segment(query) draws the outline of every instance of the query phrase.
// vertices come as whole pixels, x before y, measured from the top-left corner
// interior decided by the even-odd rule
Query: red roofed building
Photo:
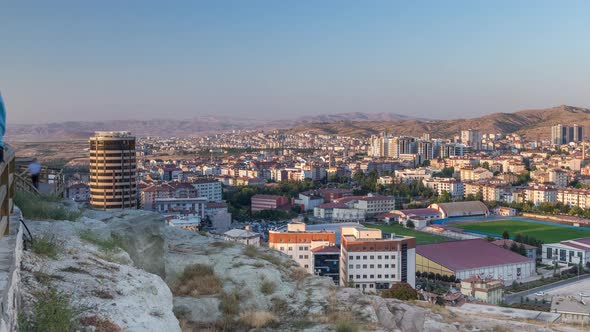
[[[535,275],[535,261],[531,259],[490,243],[482,239],[454,241],[423,245],[417,245],[416,250],[416,271],[450,276],[454,275],[458,279],[465,279],[474,276],[485,278],[503,279],[506,284],[516,280],[524,279]]]
[[[251,211],[254,212],[265,210],[271,210],[280,208],[289,205],[289,198],[285,196],[271,195],[266,195],[258,194],[251,197]]]

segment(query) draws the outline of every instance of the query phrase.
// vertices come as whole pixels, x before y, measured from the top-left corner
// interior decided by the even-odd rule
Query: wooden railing
[[[17,186],[19,191],[24,191],[38,195],[42,194],[60,197],[63,197],[65,190],[65,184],[63,170],[49,167],[41,167],[41,170],[39,174],[39,183],[44,184],[43,189],[35,188],[31,182],[28,170],[28,166],[22,164],[19,168],[17,175]]]
[[[6,144],[4,154],[4,162],[0,162],[0,239],[5,235],[9,234],[9,218],[12,213],[14,204],[13,201],[16,189],[14,184],[15,182],[15,158],[14,149]]]

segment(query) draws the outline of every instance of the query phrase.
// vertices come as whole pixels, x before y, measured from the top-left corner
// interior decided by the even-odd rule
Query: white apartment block
[[[406,282],[415,288],[415,238],[397,236],[383,237],[381,230],[359,226],[357,227],[343,227],[341,233],[340,280],[340,286],[352,285],[353,287],[361,289],[365,292],[373,293],[380,289],[388,289],[394,284],[400,282]]]
[[[199,197],[206,197],[209,201],[218,202],[222,201],[222,185],[220,181],[214,180],[210,180],[198,180],[191,184],[197,189],[197,193]]]
[[[583,209],[590,208],[590,190],[570,188],[557,189],[557,201],[569,206],[577,206]]]
[[[557,202],[557,191],[552,188],[541,186],[533,186],[535,187],[525,188],[525,200],[531,202],[536,205],[543,203],[552,203]]]
[[[438,195],[442,195],[445,191],[449,193],[452,197],[456,198],[460,198],[464,197],[464,184],[456,179],[450,178],[438,178],[436,177],[429,180],[425,179],[423,182],[425,186],[434,190]]]

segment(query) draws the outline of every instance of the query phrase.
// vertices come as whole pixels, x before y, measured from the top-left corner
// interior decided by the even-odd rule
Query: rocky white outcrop
[[[132,266],[132,261],[124,251],[106,253],[98,247],[79,238],[79,234],[85,230],[91,229],[101,236],[106,236],[110,234],[105,224],[95,220],[84,218],[78,222],[60,221],[39,221],[29,222],[28,225],[34,235],[47,234],[55,235],[62,247],[56,260],[25,251],[22,264],[22,302],[24,311],[30,311],[38,292],[44,292],[50,287],[70,296],[72,305],[82,311],[79,318],[96,316],[103,320],[113,323],[112,328],[118,327],[123,331],[180,331],[179,323],[173,313],[173,303],[172,294],[164,281],[158,276]]]

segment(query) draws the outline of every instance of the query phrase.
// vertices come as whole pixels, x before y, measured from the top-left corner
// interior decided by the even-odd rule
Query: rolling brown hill
[[[513,113],[495,113],[477,118],[429,121],[423,120],[385,121],[343,121],[328,123],[313,123],[297,126],[289,130],[290,133],[309,132],[320,134],[336,134],[350,136],[368,136],[386,131],[394,135],[407,135],[418,136],[424,133],[430,133],[431,137],[444,138],[451,138],[462,130],[471,128],[480,130],[484,133],[501,133],[505,134],[514,133],[524,134],[530,139],[548,139],[550,135],[550,127],[556,124],[572,124],[576,123],[590,128],[590,109],[570,106],[563,105],[546,109],[520,111]]]

